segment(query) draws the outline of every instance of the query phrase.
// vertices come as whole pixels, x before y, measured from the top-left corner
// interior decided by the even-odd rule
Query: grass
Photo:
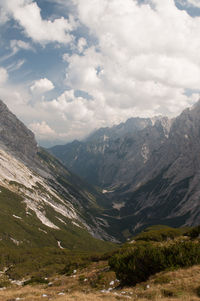
[[[71,276],[57,275],[48,279],[50,285],[44,284],[36,284],[19,287],[15,285],[2,291],[0,289],[0,301],[16,300],[16,298],[21,298],[26,301],[34,301],[49,300],[60,301],[75,300],[79,301],[114,300],[129,300],[146,301],[150,300],[159,301],[195,301],[199,300],[200,266],[194,266],[190,268],[167,272],[158,273],[145,282],[139,284],[134,287],[126,287],[113,289],[110,293],[101,291],[108,288],[111,281],[116,279],[114,274],[110,275],[110,270],[106,271],[107,265],[107,261],[100,261],[80,270],[78,269],[76,274]],[[94,287],[91,280],[99,278],[99,282],[98,287]],[[80,276],[83,275],[87,281],[80,281]],[[160,283],[160,279],[167,279],[167,283],[165,280]],[[103,273],[103,277],[97,277]],[[103,278],[106,281],[102,281]]]
[[[81,251],[105,252],[117,248],[114,244],[93,238],[86,230],[75,226],[68,218],[66,218],[49,206],[43,205],[46,212],[46,216],[54,223],[59,226],[60,230],[52,229],[46,226],[37,218],[35,213],[31,210],[28,210],[30,214],[26,214],[26,206],[21,196],[16,193],[9,190],[4,187],[0,186],[0,229],[0,250],[7,247],[12,248],[16,248],[16,246],[12,239],[19,242],[19,247],[26,248],[51,247],[58,248],[58,241],[61,241],[62,247],[70,250]],[[59,221],[58,218],[64,220],[65,224]],[[18,186],[15,181],[12,185]],[[17,219],[15,216],[21,217]]]

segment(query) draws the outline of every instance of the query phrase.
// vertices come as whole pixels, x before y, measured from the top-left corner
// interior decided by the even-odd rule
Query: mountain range
[[[175,227],[197,225],[200,221],[200,174],[199,170],[200,160],[199,156],[200,144],[200,102],[174,119],[160,116],[152,118],[132,118],[121,124],[108,128],[102,128],[93,133],[83,141],[76,141],[46,150],[38,146],[33,133],[15,116],[1,100],[0,102],[0,246],[25,246],[34,247],[49,246],[74,250],[107,250],[112,248],[112,242],[123,241],[150,225],[163,224]]]
[[[180,226],[195,225],[200,223],[200,168],[200,102],[197,102],[194,106],[185,110],[177,117],[173,119],[160,116],[153,118],[132,118],[116,126],[100,129],[90,135],[87,139],[53,147],[48,150],[63,162],[69,169],[83,178],[89,183],[99,187],[109,200],[110,208],[104,214],[105,218],[114,225],[115,229],[127,237],[146,226],[157,224],[164,224],[176,227]]]

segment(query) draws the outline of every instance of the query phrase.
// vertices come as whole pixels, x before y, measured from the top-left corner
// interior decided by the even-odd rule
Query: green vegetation
[[[32,276],[29,280],[24,281],[23,285],[26,286],[24,285],[39,284],[47,284],[50,282],[46,279],[41,277],[36,277]]]
[[[88,232],[87,230],[76,226],[72,224],[72,221],[55,212],[50,206],[44,206],[46,215],[54,224],[58,225],[59,230],[50,228],[46,226],[40,221],[32,210],[28,210],[28,215],[27,213],[26,206],[22,197],[15,193],[1,186],[0,187],[0,231],[0,248],[5,248],[9,247],[14,248],[29,248],[27,249],[42,247],[40,248],[49,247],[58,248],[58,241],[60,241],[63,248],[68,250],[91,252],[106,252],[117,248],[114,244],[93,238]],[[61,222],[62,219],[65,223]],[[17,184],[12,183],[16,186]]]
[[[193,265],[200,264],[200,244],[198,240],[190,240],[191,233],[197,233],[199,228],[199,227],[194,228],[190,231],[187,229],[174,229],[167,227],[162,227],[152,227],[147,229],[135,237],[135,239],[132,243],[126,244],[110,258],[109,262],[110,266],[115,272],[122,284],[131,285],[135,285],[140,282],[145,281],[152,275],[165,270],[175,269],[189,267]],[[169,281],[166,279],[160,279],[161,282]],[[184,234],[185,236],[180,236]]]
[[[200,226],[196,226],[198,227],[195,227],[189,231],[188,230],[187,235],[191,237],[193,239],[195,239],[199,237],[200,239]]]
[[[188,232],[188,228],[174,228],[162,225],[157,225],[159,226],[152,226],[147,228],[143,231],[134,237],[133,239],[137,241],[141,240],[142,241],[153,241],[160,242],[170,240],[185,234]]]
[[[0,248],[0,270],[3,270],[3,268],[7,267],[6,274],[12,279],[18,280],[24,278],[30,278],[31,283],[38,282],[37,279],[48,277],[58,274],[71,275],[73,271],[78,269],[80,270],[88,266],[91,262],[95,262],[98,257],[99,261],[104,259],[104,254],[96,254],[95,256],[93,252],[81,252],[62,250],[58,248],[34,248],[30,249],[18,248]]]

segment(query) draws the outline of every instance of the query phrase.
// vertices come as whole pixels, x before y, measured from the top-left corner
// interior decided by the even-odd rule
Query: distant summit
[[[159,148],[162,143],[167,139],[170,129],[172,121],[166,117],[159,116],[152,118],[130,118],[124,123],[108,128],[101,128],[89,136],[86,140],[69,143],[65,145],[60,145],[49,149],[51,153],[58,157],[69,169],[78,174],[90,183],[105,188],[122,185],[128,182],[146,163],[152,152]]]

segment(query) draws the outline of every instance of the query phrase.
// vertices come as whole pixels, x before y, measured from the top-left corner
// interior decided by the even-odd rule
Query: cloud
[[[17,61],[12,63],[12,64],[7,67],[7,70],[10,72],[16,71],[20,69],[24,64],[26,61],[27,60],[21,59]]]
[[[43,78],[34,81],[27,90],[24,84],[24,89],[8,88],[11,94],[5,98],[10,100],[11,105],[14,98],[18,105],[13,105],[14,112],[30,126],[40,140],[55,140],[60,143],[84,137],[97,128],[116,124],[134,116],[149,117],[161,114],[173,117],[198,100],[200,89],[200,42],[198,38],[200,30],[200,17],[192,18],[186,11],[178,9],[173,0],[146,0],[145,3],[139,5],[137,0],[73,0],[75,15],[81,27],[74,40],[72,30],[77,26],[69,19],[59,18],[61,24],[51,20],[43,20],[36,2],[30,0],[11,0],[6,2],[7,8],[23,28],[28,36],[42,44],[52,41],[67,41],[66,36],[70,35],[70,44],[65,51],[64,47],[59,48],[58,55],[63,58],[62,66],[66,67],[65,78],[65,83],[60,90],[60,81],[54,92],[48,94],[48,102],[44,97],[44,93],[54,89],[54,84],[59,81],[53,74],[54,83],[47,79],[49,75],[43,75]],[[30,46],[18,41],[12,42],[13,49],[26,49]],[[69,24],[68,29],[64,30],[64,25]],[[63,74],[62,70],[59,74],[59,80]],[[14,8],[9,7],[11,2]],[[56,97],[56,91],[60,91]],[[0,94],[4,95],[1,89]],[[20,92],[22,96],[20,101]]]
[[[41,78],[43,79],[37,80],[32,84],[34,85],[31,85],[30,89],[33,94],[40,94],[50,91],[54,89],[54,86],[52,82],[46,78]]]
[[[196,7],[200,8],[200,4],[199,0],[188,0],[188,3],[194,6],[195,7]]]
[[[193,7],[200,8],[200,4],[199,0],[177,0],[177,2],[184,6],[189,7]]]
[[[71,32],[75,27],[76,25],[73,18],[66,19],[63,17],[53,20],[46,20],[42,19],[41,13],[40,9],[35,1],[29,0],[11,0],[7,1],[3,1],[4,9],[6,11],[15,19],[24,30],[25,34],[37,43],[46,44],[50,42],[67,43],[71,42],[73,39],[73,35],[72,37]]]
[[[11,52],[8,54],[1,56],[0,61],[1,62],[3,62],[11,58],[18,53],[21,49],[25,50],[29,50],[34,51],[34,49],[30,44],[30,43],[22,41],[23,40],[11,40],[10,43]]]
[[[10,46],[14,55],[15,54],[21,49],[26,50],[32,50],[32,51],[34,50],[32,46],[31,47],[30,43],[22,41],[23,40],[11,40],[10,42]]]
[[[78,42],[77,46],[78,50],[79,53],[83,53],[84,50],[87,46],[87,42],[85,38],[80,38],[78,41]]]
[[[185,89],[198,90],[200,87],[200,41],[196,38],[200,30],[200,18],[193,18],[184,11],[178,9],[173,0],[153,0],[139,6],[137,1],[124,0],[90,0],[86,2],[79,0],[73,0],[77,7],[80,22],[88,27],[90,33],[96,37],[97,44],[85,50],[83,55],[74,54],[65,58],[68,63],[66,78],[66,84],[74,89],[83,90],[92,96],[97,105],[101,102],[107,107],[115,108],[117,117],[117,110],[121,108],[121,116],[127,116],[126,110],[129,109],[129,113],[143,115],[164,113],[172,116],[177,114],[186,106],[190,104],[191,100],[185,96]]]
[[[55,140],[56,132],[44,121],[40,122],[38,122],[29,124],[29,128],[34,132],[37,137],[37,139],[42,140],[48,140],[54,138]]]
[[[2,85],[6,83],[8,78],[8,73],[6,69],[1,67],[0,68],[0,85]]]
[[[3,8],[0,8],[0,25],[2,25],[6,23],[9,19],[9,18],[6,12]]]

